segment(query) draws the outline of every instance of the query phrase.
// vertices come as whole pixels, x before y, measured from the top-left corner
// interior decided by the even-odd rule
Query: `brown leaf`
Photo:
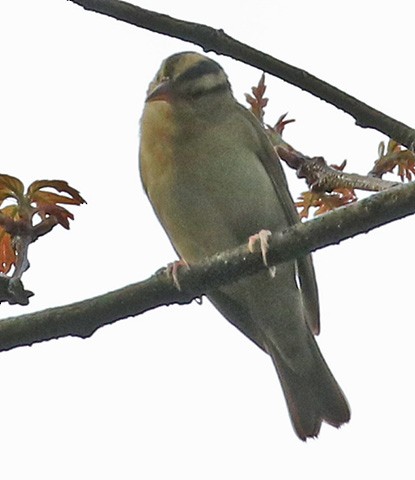
[[[87,202],[81,197],[79,191],[69,185],[66,181],[58,180],[40,180],[32,183],[29,187],[27,193],[27,195],[31,200],[35,194],[44,188],[52,188],[60,192],[65,192],[70,196],[61,198],[67,198],[71,197],[74,201],[68,202],[64,202],[60,201],[56,203],[69,203],[79,205]]]
[[[316,207],[320,205],[321,193],[317,192],[305,191],[307,192],[302,192],[299,198],[299,201],[295,202],[295,206],[299,209],[302,209],[298,212],[301,219],[308,218],[310,209],[313,207]]]
[[[37,210],[42,219],[42,220],[46,219],[50,216],[54,217],[58,223],[66,229],[70,229],[69,219],[74,220],[74,215],[65,208],[55,204],[37,202]]]
[[[264,116],[264,109],[268,102],[268,98],[263,98],[266,90],[265,79],[265,74],[263,73],[256,87],[252,87],[253,97],[249,94],[245,94],[246,101],[251,107],[251,111],[262,123]]]
[[[286,114],[281,115],[272,129],[279,134],[282,135],[286,125],[290,123],[295,122],[295,119],[289,119],[285,120],[285,119],[288,114],[288,112],[284,113]]]
[[[11,267],[16,264],[16,254],[14,249],[12,245],[12,240],[10,235],[4,229],[0,228],[0,273],[6,274],[10,271]]]
[[[400,145],[393,139],[389,139],[386,149],[384,142],[380,142],[378,149],[379,158],[375,162],[374,166],[370,173],[375,176],[380,177],[386,173],[391,172],[397,167],[397,174],[400,178],[402,182],[406,179],[411,182],[412,176],[415,175],[415,153],[411,150],[406,149]]]
[[[344,167],[345,168],[347,164],[347,160],[343,160],[343,161],[340,165],[332,164],[329,166],[339,171],[344,171]]]
[[[60,204],[58,203],[67,204],[78,205],[80,204],[79,200],[74,198],[57,194],[52,192],[37,190],[32,193],[30,199],[32,203],[37,204]]]
[[[73,214],[66,209],[60,206],[59,204],[79,205],[86,202],[81,196],[79,191],[68,185],[67,182],[58,180],[40,180],[32,183],[28,188],[27,195],[31,203],[35,205],[35,210],[43,220],[51,216],[55,218],[57,222],[65,228],[69,230],[69,220],[74,218]],[[51,188],[68,195],[62,195],[43,189]]]
[[[18,200],[24,197],[24,185],[20,180],[15,177],[8,175],[4,174],[0,174],[0,206],[4,200],[11,197]]]
[[[354,202],[358,199],[357,198],[353,190],[345,188],[339,188],[334,190],[330,193],[324,192],[316,192],[308,191],[302,193],[295,205],[297,208],[301,209],[299,213],[301,219],[308,218],[311,208],[316,208],[314,215],[319,215]]]

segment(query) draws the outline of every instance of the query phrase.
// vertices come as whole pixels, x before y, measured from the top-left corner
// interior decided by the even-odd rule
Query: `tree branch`
[[[357,125],[364,128],[373,128],[411,149],[415,146],[415,130],[403,123],[396,120],[369,106],[350,95],[323,81],[303,70],[276,59],[234,39],[222,30],[217,30],[204,25],[181,20],[155,12],[118,0],[69,0],[85,9],[106,15],[133,25],[158,33],[167,35],[193,43],[202,47],[204,51],[212,51],[218,54],[226,55],[262,70],[302,89],[333,105],[354,117]]]
[[[227,283],[245,275],[264,269],[260,252],[253,254],[248,253],[246,244],[237,249],[219,254],[189,269],[181,268],[177,274],[182,290],[178,291],[164,269],[146,280],[103,295],[69,305],[6,319],[0,321],[0,352],[20,346],[31,345],[36,342],[67,336],[89,337],[100,327],[163,305],[190,303],[194,299],[216,286]],[[368,231],[390,222],[415,213],[415,182],[392,188],[351,205],[345,208],[341,208],[302,224],[300,223],[282,232],[273,233],[268,256],[269,265],[286,261]]]
[[[288,166],[296,171],[298,178],[305,178],[307,185],[314,191],[331,191],[336,188],[358,189],[368,191],[382,191],[398,185],[400,182],[387,181],[377,177],[369,175],[365,176],[354,173],[348,173],[330,166],[323,157],[309,157],[295,150],[277,146],[276,150],[280,158],[287,163]]]

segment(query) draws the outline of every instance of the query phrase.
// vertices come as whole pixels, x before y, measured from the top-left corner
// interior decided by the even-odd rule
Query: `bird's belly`
[[[200,154],[189,158],[182,158],[168,166],[148,190],[148,194],[158,217],[178,253],[189,262],[195,262],[207,256],[239,245],[247,240],[249,236],[263,229],[275,230],[284,227],[280,222],[286,223],[273,186],[259,159],[250,152],[243,152],[238,158],[230,156],[214,155],[210,152],[209,159]]]

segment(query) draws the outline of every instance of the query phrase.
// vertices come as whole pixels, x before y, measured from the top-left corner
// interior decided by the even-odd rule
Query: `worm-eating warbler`
[[[173,55],[164,60],[155,78],[150,84],[141,123],[140,172],[145,191],[157,216],[179,256],[190,265],[218,252],[241,245],[260,230],[278,231],[299,221],[280,162],[262,127],[253,114],[238,103],[233,96],[227,76],[219,64],[203,55],[191,51]],[[317,288],[311,257],[305,257],[277,265],[273,277],[266,270],[222,287],[207,292],[207,297],[225,318],[271,356],[280,380],[295,432],[302,440],[318,435],[322,421],[337,427],[349,420],[350,412],[347,401],[321,354],[314,337],[319,331],[319,312]]]

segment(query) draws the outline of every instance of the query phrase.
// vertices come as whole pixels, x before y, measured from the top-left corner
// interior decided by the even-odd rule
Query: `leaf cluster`
[[[24,290],[21,281],[21,276],[30,266],[28,258],[28,247],[40,237],[48,233],[58,224],[69,230],[69,220],[74,218],[73,214],[61,205],[79,205],[85,202],[78,191],[61,180],[41,180],[33,182],[26,190],[23,183],[17,178],[6,174],[0,174],[0,273],[1,277],[0,288],[0,302],[5,300],[11,303],[28,304],[28,298],[34,293]],[[12,276],[7,275],[13,270]]]
[[[327,164],[326,160],[322,157],[308,157],[300,152],[283,140],[282,135],[286,125],[294,121],[293,119],[286,119],[287,113],[281,115],[273,127],[264,123],[265,108],[268,104],[269,99],[264,96],[266,91],[265,75],[262,74],[257,86],[251,87],[252,95],[244,94],[251,111],[261,123],[280,158],[296,171],[299,178],[305,178],[310,190],[301,193],[295,205],[299,210],[300,219],[308,218],[311,212],[316,216],[357,201],[356,189],[371,191],[379,191],[395,186],[397,182],[382,181],[383,174],[396,172],[402,183],[406,180],[411,181],[415,171],[415,152],[405,148],[392,139],[389,139],[386,149],[384,142],[380,142],[378,150],[378,158],[374,163],[373,167],[367,175],[363,175],[345,172],[346,160],[339,166]]]

